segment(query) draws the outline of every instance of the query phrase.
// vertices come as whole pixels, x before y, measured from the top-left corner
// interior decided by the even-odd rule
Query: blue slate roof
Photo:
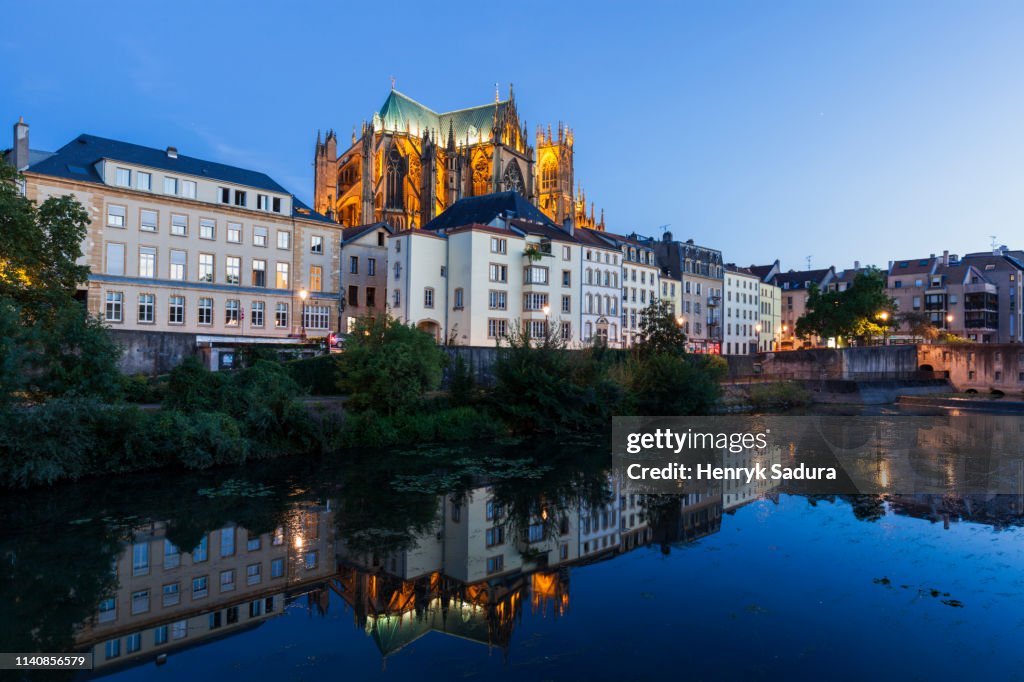
[[[532,221],[557,228],[558,226],[520,194],[515,190],[460,199],[438,216],[424,225],[423,230],[444,230],[471,224],[489,224],[503,214],[511,218]]]
[[[147,167],[171,173],[198,177],[265,190],[292,196],[293,217],[333,223],[330,219],[314,211],[264,173],[179,154],[173,158],[163,150],[86,134],[82,134],[52,154],[30,164],[28,171],[72,180],[104,184],[96,169],[97,162],[106,159]]]

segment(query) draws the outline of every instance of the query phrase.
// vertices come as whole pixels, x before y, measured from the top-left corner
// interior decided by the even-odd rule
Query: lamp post
[[[883,330],[882,339],[882,346],[886,345],[886,330],[888,325],[889,313],[883,310],[884,311],[879,312],[876,317],[882,321]]]
[[[305,288],[299,290],[299,297],[302,303],[301,318],[301,337],[304,341],[306,337],[305,315],[306,309],[306,300],[308,297],[308,292]]]
[[[545,304],[542,308],[545,318],[545,337],[548,337],[550,334],[550,320],[549,322],[550,306]]]
[[[755,335],[756,333],[755,342],[755,352],[760,351],[760,335],[762,328],[761,323],[754,324]]]

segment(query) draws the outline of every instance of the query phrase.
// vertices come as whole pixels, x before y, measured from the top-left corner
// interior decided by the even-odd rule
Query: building
[[[620,278],[622,271],[622,252],[603,234],[595,230],[581,229],[573,232],[580,244],[582,253],[580,280],[582,284],[581,293],[581,339],[583,343],[602,342],[611,347],[622,347],[620,305],[623,300]]]
[[[633,233],[629,235],[620,235],[605,231],[600,236],[619,249],[622,263],[621,279],[622,283],[621,298],[622,347],[633,345],[639,338],[643,309],[656,300],[660,289],[659,277],[661,272],[651,240]]]
[[[682,283],[682,307],[683,327],[689,339],[688,344],[691,352],[706,353],[721,353],[723,340],[722,307],[724,292],[724,269],[721,251],[697,245],[691,239],[684,242],[674,241],[670,232],[666,232],[660,241],[649,240],[655,250],[661,270]]]
[[[88,282],[80,293],[90,313],[98,315],[118,334],[131,333],[137,337],[173,336],[193,353],[198,347],[213,369],[233,366],[235,350],[242,345],[294,343],[304,336],[324,336],[337,328],[339,226],[311,210],[266,174],[179,154],[176,148],[157,149],[83,133],[52,154],[28,152],[28,125],[20,121],[15,127],[15,147],[9,157],[23,171],[25,196],[40,203],[50,196],[73,195],[91,216],[81,262],[90,267]],[[168,370],[155,352],[151,369]]]
[[[341,298],[339,303],[340,331],[351,333],[357,318],[365,316],[374,316],[384,312],[387,307],[387,239],[394,231],[385,223],[374,223],[369,225],[349,227],[342,230],[340,246],[341,252]]]
[[[781,350],[790,350],[821,345],[822,340],[814,337],[800,339],[796,334],[796,321],[805,314],[807,307],[807,300],[811,288],[825,289],[835,276],[834,270],[831,266],[825,269],[798,271],[791,270],[785,273],[780,272],[774,275],[770,281],[780,288],[781,308],[781,333],[779,346]]]
[[[760,348],[760,338],[762,327],[760,320],[761,308],[761,279],[747,268],[738,267],[734,264],[726,264],[725,269],[725,299],[724,303],[725,315],[724,345],[723,353],[729,355],[741,355],[757,353]]]
[[[995,343],[1024,343],[1024,325],[1022,321],[1024,314],[1024,251],[1009,249],[1005,246],[1001,246],[990,252],[968,253],[962,259],[983,273],[985,279],[994,285],[998,291],[998,307],[1000,314],[998,331]],[[973,332],[973,328],[968,330],[968,339]]]
[[[750,265],[747,269],[761,280],[760,291],[760,306],[759,317],[761,328],[758,338],[758,349],[762,352],[769,352],[779,350],[782,336],[781,295],[781,290],[774,282],[774,278],[780,271],[779,262],[777,258],[773,263],[766,265]]]
[[[463,199],[419,230],[400,230],[390,237],[388,246],[393,315],[432,334],[437,339],[460,345],[494,345],[518,324],[533,338],[543,338],[549,331],[568,343],[580,342],[579,332],[582,259],[581,246],[570,225],[570,231],[562,230],[517,192],[512,191]]]
[[[337,134],[330,130],[323,141],[318,133],[314,156],[316,209],[348,227],[384,221],[398,230],[422,227],[463,198],[516,191],[559,225],[572,218],[578,227],[604,229],[603,218],[595,219],[593,204],[588,215],[583,191],[574,192],[574,131],[560,123],[555,131],[537,129],[533,145],[529,145],[527,127],[520,121],[516,99],[510,85],[508,98],[500,101],[497,91],[493,102],[449,112],[436,112],[393,88],[371,121],[362,123],[358,137],[353,129],[350,145],[339,152]]]

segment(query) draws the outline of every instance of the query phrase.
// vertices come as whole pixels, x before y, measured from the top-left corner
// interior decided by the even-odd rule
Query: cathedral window
[[[542,190],[552,190],[556,188],[557,184],[557,164],[553,158],[548,157],[542,165],[541,174],[541,186]]]
[[[404,189],[403,185],[406,173],[406,163],[396,145],[388,152],[387,163],[387,208],[395,208],[400,209],[404,208]]]
[[[525,195],[525,186],[518,162],[514,158],[506,167],[503,177],[503,186],[506,191],[515,191]]]

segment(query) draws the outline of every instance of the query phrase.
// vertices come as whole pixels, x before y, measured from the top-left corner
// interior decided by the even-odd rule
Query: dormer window
[[[121,187],[131,187],[131,173],[130,169],[117,167],[116,172],[116,184]]]
[[[235,190],[234,197],[234,206],[245,207],[247,206],[247,199],[245,191]]]
[[[178,179],[170,177],[164,177],[164,193],[171,195],[177,195],[178,191]]]
[[[195,181],[183,180],[182,183],[182,195],[183,197],[195,199],[197,195],[197,185]]]
[[[280,213],[282,209],[281,198],[277,197],[273,197],[271,201],[272,209],[273,212]]]
[[[257,194],[257,209],[265,211],[269,210],[269,197],[264,194]]]
[[[230,204],[231,198],[230,193],[231,195],[230,189],[225,187],[219,187],[220,202],[224,204]]]

